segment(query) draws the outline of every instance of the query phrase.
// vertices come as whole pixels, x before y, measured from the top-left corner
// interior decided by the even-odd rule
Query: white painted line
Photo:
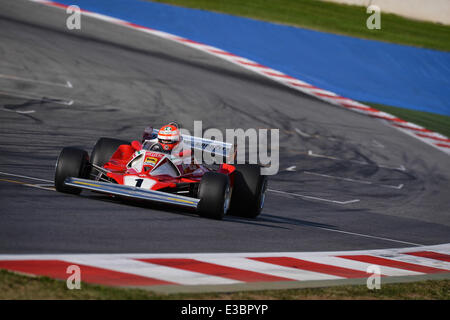
[[[304,137],[309,138],[312,136],[304,132],[297,128],[293,129],[300,135]]]
[[[28,114],[33,113],[36,111],[34,110],[10,110],[5,108],[1,108],[0,111],[10,112],[14,113],[23,114]]]
[[[54,187],[54,184],[34,184],[35,186],[42,187],[51,187],[49,188]]]
[[[381,187],[390,188],[399,190],[403,188],[404,184],[400,184],[396,186],[392,185],[388,185],[380,184],[369,181],[363,180],[359,180],[348,178],[323,174],[312,172],[306,171],[302,172],[306,174],[313,175],[328,178],[347,181],[357,183],[371,185]]]
[[[362,237],[371,238],[379,240],[405,244],[416,246],[425,246],[423,245],[405,241],[388,238],[375,236],[364,234],[346,231],[338,229],[329,228],[311,225],[307,226],[311,227],[328,231],[333,232],[341,233],[351,235]],[[279,219],[276,217],[271,217],[271,219],[275,220],[279,220],[280,222],[284,222],[280,217]]]
[[[296,170],[296,166],[291,166],[287,168],[286,167],[285,171],[296,171],[295,168]]]
[[[35,113],[35,110],[15,110],[16,113],[22,114],[26,114]]]
[[[68,100],[64,98],[45,96],[46,95],[29,94],[31,93],[26,94],[22,94],[21,92],[6,90],[0,90],[0,95],[12,96],[15,97],[29,99],[38,100],[55,103],[58,104],[71,106],[74,102],[73,100]]]
[[[385,146],[377,141],[373,139],[372,141],[375,146],[381,148],[385,148]]]
[[[55,191],[57,190],[53,187],[43,187],[39,185],[32,184],[28,184],[24,183],[23,185],[30,187],[32,187],[48,191]]]
[[[24,186],[36,188],[49,191],[56,191],[56,189],[52,187],[53,188],[43,187],[39,185],[31,184],[30,184],[15,180],[5,179],[0,178],[0,181],[5,182],[7,182],[17,184]]]
[[[395,170],[406,171],[406,168],[402,165],[395,167],[373,163],[363,162],[365,161],[351,160],[343,159],[331,156],[325,155],[316,154],[311,150],[309,150],[308,153],[309,156],[330,159],[338,161],[345,161],[353,163],[356,163],[361,165],[374,166],[382,168],[390,169]]]
[[[44,187],[40,185],[24,183],[25,182],[15,180],[5,179],[0,178],[0,181],[5,182],[7,182],[17,184],[24,186],[36,188],[48,191],[55,191],[57,190],[53,187]]]
[[[410,242],[393,239],[382,237],[375,236],[357,233],[345,231],[334,229],[322,227],[315,227],[317,228],[328,231],[340,233],[352,235],[362,237],[371,238],[379,240],[387,241],[392,242],[406,244],[416,246],[425,246],[422,244],[418,244]]]
[[[318,157],[330,159],[334,160],[343,161],[343,159],[341,159],[331,156],[315,154],[312,150],[309,150],[308,153],[308,155],[314,157]],[[352,161],[354,160],[350,160],[348,161]],[[359,164],[359,161],[358,162]]]
[[[41,181],[54,184],[53,183],[53,181],[39,178],[32,177],[21,175],[8,173],[2,172],[0,172],[0,175],[13,176],[13,177],[24,178],[34,180]]]
[[[311,196],[298,194],[297,193],[293,193],[277,190],[272,189],[268,189],[266,190],[272,192],[276,193],[283,194],[291,196],[295,196],[307,199],[320,201],[338,204],[343,205],[359,202],[361,200],[357,199],[356,199],[345,201],[332,200],[328,199]]]
[[[57,86],[61,87],[72,88],[72,84],[68,81],[64,84],[49,82],[47,81],[37,80],[26,78],[11,75],[1,74],[0,73],[0,78],[17,81],[30,82],[43,84],[53,86]]]

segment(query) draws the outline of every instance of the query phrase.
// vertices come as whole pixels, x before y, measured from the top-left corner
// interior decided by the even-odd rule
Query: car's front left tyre
[[[81,189],[65,185],[65,180],[69,177],[84,178],[88,178],[90,169],[88,152],[77,148],[69,147],[65,147],[61,152],[59,156],[56,164],[55,173],[55,187],[57,191],[65,193],[74,194],[80,194]]]

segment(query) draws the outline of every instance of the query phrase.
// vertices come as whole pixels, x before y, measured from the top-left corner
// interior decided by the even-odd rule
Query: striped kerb
[[[337,257],[341,258],[348,259],[356,261],[364,262],[376,265],[384,266],[401,269],[423,273],[437,273],[448,272],[448,270],[430,267],[416,264],[399,261],[390,259],[367,255],[346,255]]]
[[[293,281],[290,279],[251,271],[205,262],[200,261],[193,259],[171,259],[136,259],[141,261],[180,269],[195,272],[227,278],[240,281],[249,282],[278,281]]]
[[[299,269],[321,273],[332,275],[345,278],[364,278],[368,277],[368,273],[356,270],[330,265],[313,262],[289,257],[258,257],[254,258],[249,258],[261,262],[269,263],[286,267]]]
[[[106,285],[123,286],[141,286],[158,285],[173,284],[173,283],[161,280],[139,276],[137,275],[88,266],[86,265],[74,264],[80,267],[80,281],[88,283],[93,283]],[[12,271],[41,276],[47,276],[52,278],[66,280],[72,275],[67,272],[67,268],[74,263],[58,260],[7,260],[5,261],[0,261],[0,269],[6,269]]]

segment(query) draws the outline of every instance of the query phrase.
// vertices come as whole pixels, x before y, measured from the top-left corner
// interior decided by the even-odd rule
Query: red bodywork
[[[182,185],[199,183],[203,175],[211,170],[203,165],[191,163],[190,164],[180,163],[175,163],[162,153],[142,149],[142,144],[138,141],[134,141],[129,145],[121,145],[114,153],[109,161],[102,167],[110,172],[105,174],[117,183],[123,185],[134,185],[135,181],[137,187],[147,188],[151,190],[157,190],[169,188],[176,188]],[[178,171],[178,176],[163,174],[154,174],[153,170],[165,164],[166,161],[170,161]],[[219,169],[213,171],[229,175],[231,187],[233,185],[233,173],[236,167],[225,163],[220,165]],[[137,169],[129,166],[131,160],[137,159],[136,154],[140,150],[143,158],[143,165]],[[190,152],[187,154],[179,154],[179,160],[190,156]],[[141,181],[146,181],[143,185]]]

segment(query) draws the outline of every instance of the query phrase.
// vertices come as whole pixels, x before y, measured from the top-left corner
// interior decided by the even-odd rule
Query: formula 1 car
[[[57,160],[55,172],[55,187],[57,191],[72,194],[79,194],[84,189],[126,199],[143,200],[194,209],[200,216],[215,219],[222,219],[225,213],[250,218],[256,218],[263,208],[268,179],[260,173],[261,166],[254,164],[242,164],[230,165],[230,161],[214,166],[185,162],[183,157],[174,157],[164,152],[149,150],[149,146],[156,140],[158,130],[152,129],[151,136],[142,142],[136,141],[131,142],[109,138],[100,138],[95,145],[90,157],[86,151],[71,147],[63,148]],[[214,152],[225,159],[234,160],[235,155],[232,144],[185,135],[182,135],[182,143],[188,144],[191,150],[199,149],[203,152]]]

